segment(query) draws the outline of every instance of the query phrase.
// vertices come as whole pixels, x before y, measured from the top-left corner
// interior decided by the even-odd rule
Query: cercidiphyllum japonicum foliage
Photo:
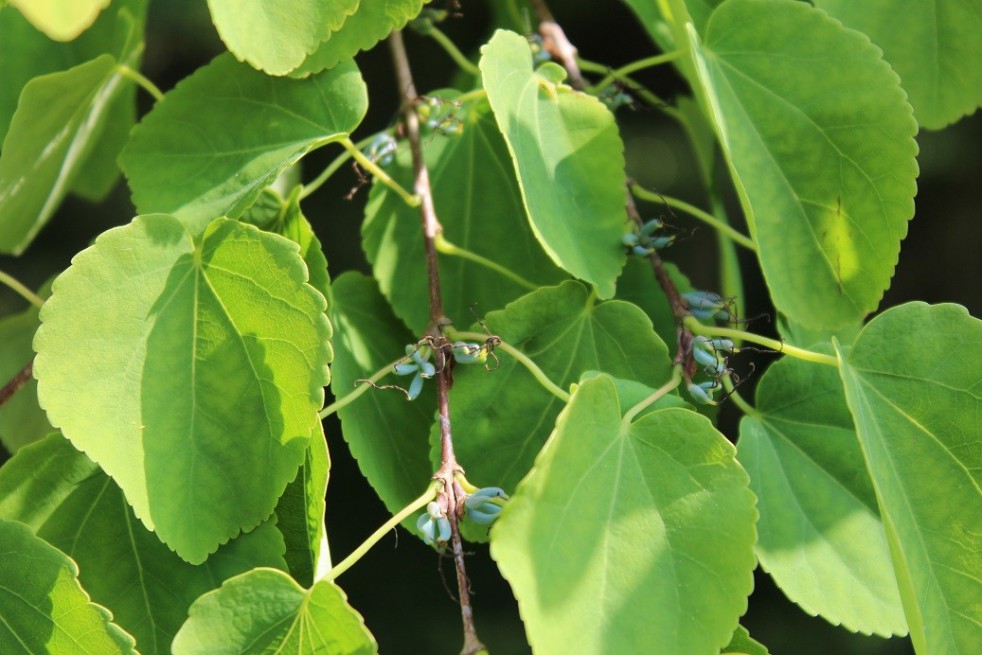
[[[982,87],[982,9],[978,1],[940,0],[899,11],[887,0],[863,2],[768,0],[626,0],[692,90],[667,110],[690,134],[701,181],[715,203],[715,170],[725,167],[740,199],[781,334],[795,350],[763,374],[734,448],[677,390],[675,317],[646,260],[628,256],[624,148],[607,89],[572,90],[560,66],[518,32],[490,29],[471,87],[427,93],[422,147],[444,233],[437,245],[445,314],[477,345],[492,333],[505,341],[485,364],[457,365],[450,401],[456,451],[470,481],[495,497],[491,526],[464,518],[464,537],[484,541],[513,591],[534,653],[767,653],[740,625],[757,561],[800,608],[853,631],[884,636],[909,634],[917,653],[973,653],[982,639],[979,626],[982,325],[959,306],[909,303],[868,319],[889,283],[914,202],[918,127],[936,130],[977,108]],[[367,200],[361,238],[373,275],[341,271],[331,282],[322,246],[301,207],[310,191],[284,175],[314,149],[349,141],[367,113],[369,89],[352,59],[421,13],[423,0],[208,1],[216,32],[229,49],[177,84],[135,125],[134,97],[147,14],[145,0],[88,0],[63,11],[56,2],[14,2],[0,11],[0,252],[23,254],[69,192],[100,199],[124,171],[140,216],[121,216],[40,293],[43,305],[0,319],[0,377],[10,379],[37,350],[33,381],[0,409],[0,441],[15,456],[0,469],[0,652],[188,653],[375,653],[379,646],[334,579],[324,520],[329,458],[318,413],[330,382],[344,438],[365,478],[408,530],[432,529],[419,501],[440,459],[431,382],[410,402],[396,389],[355,388],[366,378],[408,387],[408,378],[384,377],[407,351],[424,362],[430,307],[418,212],[393,185],[414,186],[409,148],[395,128],[370,138],[362,165],[377,178]],[[743,296],[732,243],[723,243],[720,289]],[[680,291],[693,291],[684,269],[664,267]],[[726,371],[728,350],[708,363]]]

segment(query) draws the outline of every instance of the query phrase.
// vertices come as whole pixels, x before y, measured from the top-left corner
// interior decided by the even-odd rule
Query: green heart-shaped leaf
[[[177,218],[152,214],[102,234],[56,281],[41,314],[42,325],[35,339],[39,399],[51,421],[119,483],[137,516],[185,559],[199,564],[223,542],[267,518],[287,483],[294,478],[311,436],[320,432],[317,410],[323,402],[323,385],[328,382],[328,324],[323,297],[306,283],[307,271],[294,243],[232,220],[216,219],[197,243]]]

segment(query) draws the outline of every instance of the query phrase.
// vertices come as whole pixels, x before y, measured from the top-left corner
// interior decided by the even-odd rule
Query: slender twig
[[[681,124],[684,124],[684,115],[666,101],[628,75],[619,73],[607,66],[578,57],[577,60],[583,71],[600,74],[605,74],[609,72],[614,75],[616,80],[652,107],[661,111]]]
[[[538,286],[503,266],[493,261],[464,248],[458,246],[450,242],[440,234],[436,237],[436,246],[438,251],[449,256],[454,256],[469,260],[496,272],[528,290],[536,290]]]
[[[162,100],[164,95],[158,87],[149,79],[137,71],[123,64],[118,64],[117,69],[122,76],[126,77],[135,82],[139,86],[149,93],[156,101]]]
[[[746,415],[752,417],[762,417],[762,413],[748,403],[736,389],[730,376],[728,375],[722,378],[722,384],[726,393],[726,399],[731,401]]]
[[[374,532],[350,554],[340,562],[329,570],[325,578],[332,581],[345,572],[370,550],[375,544],[404,520],[420,509],[424,507],[435,498],[442,483],[434,480],[423,494],[393,516],[384,524]]]
[[[434,25],[430,25],[420,32],[436,41],[457,65],[460,69],[469,74],[475,76],[480,74],[479,68],[462,53],[447,35]]]
[[[530,0],[539,22],[538,29],[543,41],[543,46],[557,59],[561,62],[568,72],[570,84],[573,88],[582,90],[585,85],[577,60],[577,50],[568,39],[560,25],[556,22],[545,0]]]
[[[684,322],[692,333],[712,337],[721,337],[733,339],[740,339],[763,346],[772,350],[803,360],[834,367],[838,367],[838,361],[836,357],[815,352],[794,346],[783,341],[776,340],[753,333],[737,329],[699,323],[695,318],[691,317]]]
[[[541,369],[538,365],[523,352],[504,341],[500,341],[496,347],[513,357],[527,369],[545,389],[564,402],[568,402],[571,395],[553,382]],[[480,341],[485,338],[484,334],[477,332],[456,331],[452,330],[448,332],[453,339]]]
[[[609,70],[604,78],[589,88],[589,92],[597,92],[602,90],[614,81],[621,79],[633,73],[644,69],[661,65],[671,62],[683,55],[683,51],[678,50],[672,52],[642,59],[618,68]]]
[[[44,300],[42,299],[25,285],[12,276],[0,270],[0,283],[5,285],[29,302],[39,308],[44,304]]]
[[[633,182],[630,187],[632,193],[641,200],[654,203],[660,203],[684,212],[702,221],[740,245],[756,253],[757,248],[753,240],[739,232],[726,223],[720,220],[711,214],[682,200],[646,189]]]
[[[434,206],[428,172],[422,153],[419,122],[415,107],[419,98],[414,84],[407,54],[401,32],[397,29],[388,38],[400,94],[403,100],[402,110],[413,163],[414,191],[418,198],[424,238],[424,250],[428,274],[430,321],[425,336],[433,341],[436,350],[442,345],[450,345],[441,332],[449,322],[444,314],[438,264],[436,241],[442,229]],[[455,477],[462,470],[455,457],[450,419],[449,400],[451,365],[445,358],[454,356],[448,347],[446,353],[437,358],[443,360],[436,376],[441,450],[441,466],[433,477],[442,482],[441,500],[445,501],[447,515],[451,528],[451,543],[457,574],[458,592],[464,636],[462,655],[475,655],[486,650],[477,635],[470,600],[470,593],[458,521],[466,494]]]
[[[30,380],[33,374],[33,369],[34,357],[0,389],[0,408],[22,387]]]

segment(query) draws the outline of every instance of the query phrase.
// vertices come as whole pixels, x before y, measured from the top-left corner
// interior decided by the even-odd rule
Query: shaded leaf
[[[655,278],[649,261],[631,256],[617,282],[617,292],[616,299],[627,301],[642,309],[652,322],[655,331],[664,343],[675,345],[678,341],[675,318],[664,292]],[[664,262],[664,268],[681,293],[694,290],[687,276],[675,265],[669,262]]]
[[[485,321],[492,332],[530,357],[554,383],[566,389],[586,371],[600,371],[655,387],[668,381],[671,367],[666,346],[653,331],[649,320],[636,306],[616,300],[599,303],[581,282],[569,281],[558,286],[539,289],[508,305],[504,310],[488,314]],[[480,366],[457,366],[452,397],[452,412],[456,454],[470,481],[479,486],[499,486],[510,492],[527,473],[550,432],[563,403],[542,387],[525,367],[499,349],[500,367],[489,371]],[[439,462],[435,425],[430,436],[434,444],[433,461]]]
[[[59,41],[71,41],[93,24],[101,11],[110,4],[110,0],[11,0],[11,5],[19,9],[24,16],[38,29],[52,39]]]
[[[34,535],[28,527],[17,522],[0,519],[0,599],[0,651],[11,654],[50,653],[97,653],[106,655],[135,653],[132,638],[112,623],[110,614],[104,609],[89,602],[89,597],[77,582],[78,568],[72,560]]]
[[[361,397],[338,411],[344,437],[362,472],[389,510],[394,513],[419,496],[429,484],[433,472],[428,457],[428,434],[435,407],[435,392],[432,383],[425,385],[421,396],[410,402],[400,391],[370,389]],[[416,338],[398,321],[380,293],[374,280],[356,272],[346,272],[333,281],[331,292],[330,315],[335,328],[333,343],[335,355],[332,390],[337,398],[342,399],[353,391],[360,380],[371,376],[405,354],[405,346],[416,342]],[[409,378],[392,375],[379,383],[408,386]]]
[[[303,77],[331,68],[363,51],[370,49],[394,30],[402,28],[421,11],[422,7],[428,0],[362,0],[353,14],[347,17],[342,26],[323,38],[318,48],[291,74],[296,77]]]
[[[359,0],[302,0],[286,3],[276,0],[255,0],[244,4],[236,0],[207,0],[212,19],[222,40],[235,57],[271,75],[284,75],[299,66],[309,54],[315,51],[320,43],[343,24],[348,16],[359,6]]]
[[[453,138],[436,135],[424,151],[433,189],[434,204],[448,241],[486,258],[535,285],[558,283],[566,275],[552,264],[526,226],[520,191],[505,144],[486,104],[453,113],[461,122],[462,134]],[[398,314],[416,334],[423,334],[429,322],[427,275],[419,208],[410,207],[385,184],[374,184],[368,203],[362,231],[363,246],[381,290]],[[444,313],[460,325],[473,321],[472,307],[480,314],[502,307],[530,289],[495,271],[464,258],[439,254]],[[401,148],[390,174],[407,189],[412,187],[412,164],[408,148]]]
[[[81,568],[80,579],[94,600],[112,611],[117,624],[130,631],[143,655],[170,654],[170,642],[187,616],[188,609],[198,596],[218,586],[223,580],[258,566],[283,567],[284,540],[270,520],[219,549],[201,566],[192,566],[178,557],[140,523],[125,500],[119,487],[96,465],[59,434],[52,434],[42,441],[24,448],[0,470],[0,518],[19,521],[31,527],[41,538],[69,555]]]
[[[295,477],[311,435],[321,432],[316,412],[323,402],[323,385],[328,382],[328,325],[322,296],[306,283],[307,272],[293,242],[229,219],[217,219],[196,243],[177,218],[152,214],[102,234],[54,283],[53,293],[41,312],[42,325],[35,339],[39,399],[53,424],[113,477],[142,521],[185,559],[198,564],[230,537],[256,526],[269,515],[287,483]]]
[[[516,170],[529,220],[536,237],[554,262],[575,276],[593,284],[602,299],[614,296],[615,281],[626,259],[621,238],[627,228],[623,147],[613,115],[599,100],[548,80],[533,70],[531,50],[527,41],[515,33],[499,30],[483,49],[480,65],[485,87],[500,130],[504,136]]]
[[[333,582],[322,580],[308,590],[301,588],[288,576],[276,570],[257,569],[227,581],[219,589],[200,598],[191,608],[191,615],[174,640],[173,655],[232,655],[264,652],[303,655],[314,653],[329,655],[371,655],[377,652],[377,644],[364,625],[363,619],[347,602],[346,596]]]
[[[360,122],[367,108],[366,88],[353,61],[306,80],[272,78],[224,54],[185,79],[164,97],[134,130],[120,160],[132,190],[134,201],[141,213],[165,212],[176,215],[196,234],[216,216],[238,217],[254,202],[262,191],[283,171],[315,147],[346,137]]]
[[[854,631],[885,636],[907,632],[885,532],[837,371],[831,368],[785,357],[768,368],[757,387],[757,416],[745,416],[740,423],[739,458],[751,477],[751,488],[757,496],[759,513],[757,554],[762,566],[789,597],[807,612]]]
[[[904,3],[901,9],[892,0],[868,0],[861,2],[846,0],[817,0],[815,4],[843,22],[847,26],[865,33],[883,50],[884,57],[899,75],[920,124],[928,129],[939,129],[975,111],[982,103],[982,4],[977,0],[938,0]]]
[[[982,323],[957,305],[928,305],[917,302],[893,308],[876,317],[864,328],[847,356],[840,355],[840,373],[882,514],[914,649],[923,653],[973,653],[982,639],[979,614],[979,554],[982,550],[982,494],[980,490],[982,415]]]
[[[322,429],[318,434],[313,435],[296,478],[287,486],[276,507],[277,527],[282,534],[286,545],[285,558],[291,575],[300,585],[309,586],[316,580],[315,573],[330,569],[330,555],[326,548],[325,519],[325,500],[330,464],[329,454]]]
[[[827,328],[853,323],[875,308],[890,280],[913,207],[917,127],[896,76],[865,37],[845,28],[808,4],[786,0],[730,0],[720,5],[708,22],[703,43],[689,30],[703,97],[710,109],[759,251],[758,256],[774,303],[783,314],[808,327]],[[753,23],[753,30],[739,27]]]
[[[745,474],[734,458],[735,450],[708,420],[687,409],[671,408],[655,411],[625,425],[615,386],[608,376],[583,381],[559,418],[548,443],[491,530],[491,553],[517,597],[530,643],[536,653],[645,653],[714,654],[729,641],[753,585],[754,500]]]
[[[69,70],[35,78],[25,86],[0,153],[0,252],[20,254],[49,219],[71,187],[74,177],[99,133],[108,111],[124,84],[112,55],[103,55]]]
[[[42,438],[52,430],[45,413],[38,405],[36,381],[32,378],[0,407],[0,441],[9,453],[15,453],[19,448]],[[37,307],[31,306],[22,312],[0,319],[0,374],[0,385],[11,379],[31,361],[34,355],[32,344],[35,332],[40,324]]]

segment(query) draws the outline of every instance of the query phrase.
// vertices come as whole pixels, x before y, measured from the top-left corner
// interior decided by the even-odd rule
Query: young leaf
[[[96,653],[108,655],[135,653],[132,638],[111,622],[111,617],[106,610],[91,602],[77,580],[78,568],[72,560],[34,535],[28,527],[18,522],[0,519],[0,587],[4,592],[4,600],[0,605],[0,653]]]
[[[261,192],[281,173],[313,148],[347,136],[360,122],[367,108],[366,90],[357,67],[350,60],[322,74],[303,80],[271,78],[225,53],[181,82],[136,126],[120,160],[140,213],[164,212],[176,215],[196,234],[215,216],[238,217],[255,201]]]
[[[80,565],[79,578],[94,600],[112,611],[116,623],[134,635],[142,655],[168,655],[171,640],[187,616],[188,609],[197,597],[217,587],[223,580],[258,566],[283,567],[284,542],[273,520],[223,546],[202,565],[194,567],[176,556],[137,520],[118,486],[96,465],[59,434],[51,434],[42,441],[25,448],[0,469],[0,518],[23,522],[50,544],[60,549]]]
[[[271,75],[284,75],[299,66],[310,53],[317,49],[318,45],[334,31],[340,28],[347,17],[359,6],[359,0],[302,0],[286,3],[279,0],[257,0],[244,4],[236,0],[207,0],[213,21],[222,40],[239,61],[243,61]]]
[[[306,283],[307,272],[294,243],[235,221],[218,218],[196,242],[177,218],[152,214],[102,234],[55,282],[52,295],[41,312],[42,325],[35,340],[39,400],[52,423],[117,481],[139,518],[184,559],[199,564],[223,542],[265,520],[302,461],[309,438],[320,431],[316,412],[323,402],[323,387],[328,381],[328,326],[323,297]]]
[[[577,381],[583,372],[595,370],[656,387],[668,381],[671,367],[667,347],[653,331],[649,320],[636,306],[616,300],[599,303],[582,283],[570,280],[558,286],[539,289],[508,305],[504,310],[488,314],[485,321],[491,331],[530,357],[553,382],[564,388]],[[472,482],[481,486],[500,486],[510,492],[530,468],[563,404],[542,387],[523,365],[499,350],[500,366],[489,371],[481,367],[456,367],[453,394],[453,421],[456,454]],[[433,452],[434,461],[438,462],[438,452]]]
[[[975,111],[982,103],[982,7],[977,1],[945,0],[911,3],[898,10],[896,3],[889,0],[867,0],[863,2],[848,0],[818,0],[814,3],[849,27],[865,33],[883,50],[884,57],[898,73],[921,126],[931,129],[940,129]]]
[[[885,525],[914,650],[925,653],[973,653],[982,639],[978,610],[979,588],[979,554],[982,550],[982,495],[979,490],[982,459],[978,445],[982,412],[982,323],[957,305],[928,305],[917,302],[890,309],[872,320],[861,333],[847,356],[840,353],[840,372]]]
[[[436,135],[425,151],[435,206],[446,236],[451,243],[488,259],[532,283],[542,285],[558,283],[565,275],[551,263],[527,228],[521,195],[504,141],[486,104],[454,113],[461,122],[462,134],[452,138]],[[386,185],[375,183],[370,196],[362,231],[363,246],[379,285],[395,311],[418,335],[423,333],[429,321],[427,278],[423,239],[418,208],[410,207]],[[472,306],[483,314],[527,293],[529,289],[496,271],[462,257],[439,254],[439,259],[445,315],[462,325],[473,321]],[[408,149],[400,149],[390,174],[407,188],[412,186],[412,167]]]
[[[362,472],[389,510],[394,513],[420,495],[429,482],[433,472],[428,457],[428,434],[435,406],[433,384],[424,386],[421,396],[410,402],[397,390],[369,390],[361,397],[338,411],[344,437]],[[339,400],[353,392],[359,380],[368,377],[405,354],[405,345],[417,340],[393,315],[373,280],[355,272],[346,272],[334,281],[331,291],[330,315],[335,328],[332,392]],[[393,376],[381,383],[408,385],[408,379]]]
[[[11,0],[11,4],[15,7],[39,30],[55,41],[71,41],[92,25],[101,11],[109,5],[111,0],[73,0],[69,3],[62,0]]]
[[[738,625],[734,632],[729,644],[721,650],[721,654],[732,653],[742,655],[768,655],[767,648],[752,638],[747,630],[742,625]]]
[[[742,418],[737,455],[750,476],[752,489],[757,496],[759,512],[757,554],[762,566],[789,597],[807,612],[854,631],[885,636],[907,632],[895,576],[890,561],[889,547],[870,478],[863,464],[861,452],[837,370],[786,357],[769,367],[757,387],[757,415]]]
[[[323,36],[321,45],[290,75],[297,77],[304,77],[335,67],[339,63],[375,46],[378,42],[387,37],[392,31],[403,27],[420,12],[422,7],[428,0],[362,0],[353,14],[347,17],[343,25],[328,35]]]
[[[575,391],[533,469],[512,496],[491,531],[491,553],[517,597],[530,643],[536,653],[614,653],[713,654],[729,641],[752,588],[755,509],[746,475],[734,458],[735,450],[707,419],[683,408],[668,408],[655,411],[625,425],[616,389],[609,376],[584,381]]]
[[[303,655],[314,653],[329,655],[375,655],[378,646],[366,628],[362,618],[347,602],[345,594],[332,581],[320,581],[308,591],[300,587],[288,576],[276,570],[256,569],[225,582],[222,587],[199,598],[191,608],[191,615],[175,637],[173,644],[173,655],[236,655],[242,653],[269,653]]]
[[[602,299],[614,296],[615,282],[626,259],[621,238],[627,226],[625,210],[625,183],[623,147],[613,115],[596,99],[550,81],[533,71],[529,42],[515,33],[499,30],[483,49],[480,65],[489,100],[500,130],[504,136],[517,173],[528,217],[535,235],[554,262],[575,276],[593,284]]]
[[[84,163],[89,148],[100,131],[108,109],[124,85],[113,56],[103,55],[69,70],[36,78],[25,86],[0,153],[0,252],[20,254],[49,219],[70,188],[79,166]]]
[[[913,207],[917,171],[915,134],[917,127],[896,76],[865,37],[845,28],[808,4],[786,0],[729,0],[718,7],[706,26],[703,43],[689,30],[703,97],[709,107],[759,249],[759,259],[776,307],[790,318],[809,327],[828,328],[853,323],[875,308],[890,280]],[[739,29],[751,23],[755,29]]]
[[[39,407],[37,397],[37,382],[31,377],[20,390],[0,407],[0,443],[11,453],[15,453],[18,449],[47,435],[52,429],[43,410]],[[1,384],[13,378],[33,357],[32,340],[39,325],[38,308],[32,306],[20,313],[0,319],[0,376]]]
[[[296,478],[287,486],[275,509],[276,524],[286,543],[285,558],[291,575],[300,585],[309,586],[316,580],[315,574],[322,568],[328,568],[330,564],[330,554],[321,548],[326,545],[325,526],[325,499],[330,463],[326,442],[322,430],[317,434],[313,435]]]

